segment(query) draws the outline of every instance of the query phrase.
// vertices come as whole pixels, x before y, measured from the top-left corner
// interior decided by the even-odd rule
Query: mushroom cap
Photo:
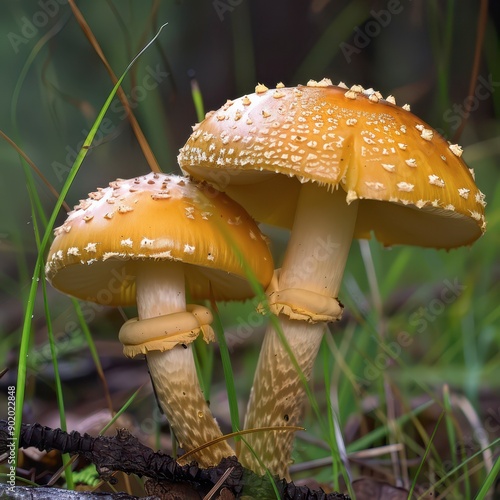
[[[92,193],[69,213],[63,225],[55,230],[55,238],[50,249],[46,266],[46,276],[55,288],[81,299],[114,306],[135,304],[136,296],[135,279],[142,261],[177,261],[185,264],[186,287],[194,299],[206,299],[212,295],[217,300],[245,299],[254,295],[247,280],[246,267],[265,288],[271,280],[274,266],[267,242],[254,221],[243,208],[224,194],[205,184],[201,185],[182,177],[164,174],[152,173],[129,180],[118,179],[105,188]]]
[[[485,231],[484,196],[475,185],[473,173],[460,158],[462,151],[459,146],[450,144],[436,131],[409,111],[409,106],[397,107],[392,96],[384,100],[379,92],[354,86],[349,89],[343,84],[334,87],[328,79],[293,88],[284,88],[280,83],[274,91],[258,84],[255,93],[227,103],[217,111],[208,113],[204,121],[195,126],[192,134],[180,152],[178,159],[182,169],[194,178],[205,180],[226,192],[244,206],[257,220],[282,227],[291,227],[301,183],[316,182],[332,190],[341,187],[346,193],[346,203],[360,199],[358,215],[354,236],[358,238],[370,238],[371,233],[385,245],[408,244],[439,248],[450,248],[471,244]]]

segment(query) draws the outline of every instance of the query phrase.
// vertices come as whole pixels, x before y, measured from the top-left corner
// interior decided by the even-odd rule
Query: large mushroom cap
[[[244,299],[254,295],[247,280],[246,267],[265,288],[273,275],[273,263],[267,243],[253,220],[243,208],[224,194],[177,176],[152,173],[134,179],[113,181],[108,187],[91,194],[72,211],[63,225],[55,231],[56,237],[50,249],[46,266],[46,276],[55,288],[81,299],[111,305],[131,305],[135,303],[136,291],[135,281],[138,265],[144,260],[155,261],[171,260],[186,263],[185,274],[187,288],[194,299],[210,298],[212,292],[216,300]]]
[[[184,171],[196,178],[207,180],[240,202],[257,220],[285,227],[291,227],[301,183],[312,181],[331,189],[342,188],[346,193],[346,202],[360,199],[358,216],[354,237],[369,239],[371,232],[385,245],[412,244],[427,247],[450,248],[471,244],[485,231],[484,196],[475,185],[473,173],[460,158],[462,151],[459,146],[450,144],[436,131],[404,107],[397,107],[393,98],[382,99],[380,93],[360,87],[332,86],[329,79],[294,88],[285,88],[279,84],[274,91],[258,84],[255,93],[226,103],[222,108],[207,115],[206,119],[195,127],[193,133],[179,153],[179,162]]]

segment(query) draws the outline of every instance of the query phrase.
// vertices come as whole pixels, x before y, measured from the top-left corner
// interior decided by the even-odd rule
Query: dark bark
[[[68,433],[58,429],[53,429],[36,424],[22,424],[19,447],[35,447],[41,451],[58,450],[63,453],[78,454],[94,464],[102,479],[113,482],[112,473],[118,471],[150,478],[157,482],[182,483],[202,497],[210,491],[228,469],[232,468],[231,472],[219,486],[236,497],[243,495],[261,499],[276,499],[271,483],[266,476],[259,476],[241,466],[235,457],[226,458],[218,466],[205,469],[199,468],[195,462],[187,465],[180,465],[172,458],[160,452],[155,452],[141,443],[125,429],[118,430],[115,437],[92,437],[87,434],[82,435],[75,431]],[[304,486],[296,486],[292,483],[276,479],[275,484],[281,498],[288,500],[349,500],[346,496],[339,494],[326,494],[321,490],[313,491]],[[10,441],[7,429],[7,422],[0,420],[0,454],[7,452],[7,446]]]
[[[137,500],[138,497],[132,496],[125,493],[113,493],[81,492],[66,490],[53,487],[32,487],[16,486],[11,488],[8,485],[0,484],[0,498],[8,500],[16,500],[20,499],[25,500]],[[142,497],[142,500],[158,500],[158,497],[149,496],[151,497]]]

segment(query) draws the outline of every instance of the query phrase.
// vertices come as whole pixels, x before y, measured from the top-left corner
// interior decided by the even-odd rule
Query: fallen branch
[[[94,437],[74,431],[70,433],[36,424],[22,424],[19,444],[20,448],[35,447],[41,451],[58,450],[62,453],[78,454],[94,464],[102,479],[113,482],[112,474],[117,471],[149,478],[159,483],[184,483],[203,498],[217,483],[219,489],[228,490],[237,498],[243,494],[248,497],[263,499],[276,499],[272,485],[267,476],[258,476],[241,465],[235,457],[227,457],[218,466],[205,469],[200,468],[195,462],[185,465],[180,465],[171,457],[161,452],[155,452],[141,443],[125,429],[120,429],[114,437]],[[297,486],[282,479],[275,479],[275,485],[282,499],[289,500],[299,499],[304,500],[350,500],[345,495],[332,493],[327,494],[322,490],[312,490],[305,486]],[[7,422],[0,420],[0,454],[5,453],[10,439]],[[227,476],[220,481],[223,475]]]
[[[129,495],[125,493],[84,492],[67,490],[53,487],[34,487],[16,486],[12,487],[4,484],[0,484],[0,498],[9,500],[13,499],[46,500],[137,500],[138,497]],[[142,497],[141,500],[158,500],[158,497],[147,496],[149,497]]]

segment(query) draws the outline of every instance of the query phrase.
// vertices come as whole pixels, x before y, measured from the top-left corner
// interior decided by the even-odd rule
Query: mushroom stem
[[[278,283],[278,290],[290,288],[305,290],[329,297],[337,298],[353,235],[357,214],[357,200],[347,205],[345,192],[341,189],[330,192],[325,188],[312,183],[302,184],[290,240],[286,252]],[[246,415],[245,429],[278,426],[300,425],[306,394],[303,383],[279,337],[271,324],[267,330],[261,351]],[[326,326],[325,322],[310,322],[292,319],[280,313],[278,319],[285,339],[293,353],[306,380],[310,378],[313,366]],[[281,477],[287,475],[294,433],[273,431],[248,434],[246,438],[249,445],[268,469]],[[251,452],[244,445],[240,458],[241,463],[258,473],[264,472]]]
[[[191,348],[191,344],[177,346],[167,352],[151,351],[146,355],[150,373],[159,403],[171,426],[181,447],[187,452],[222,435],[220,429],[213,416],[201,391]],[[186,311],[185,286],[183,264],[174,262],[150,263],[141,263],[141,269],[137,276],[137,301],[139,320]],[[195,460],[203,467],[216,465],[225,457],[234,455],[234,450],[224,441],[192,455],[188,461]]]

